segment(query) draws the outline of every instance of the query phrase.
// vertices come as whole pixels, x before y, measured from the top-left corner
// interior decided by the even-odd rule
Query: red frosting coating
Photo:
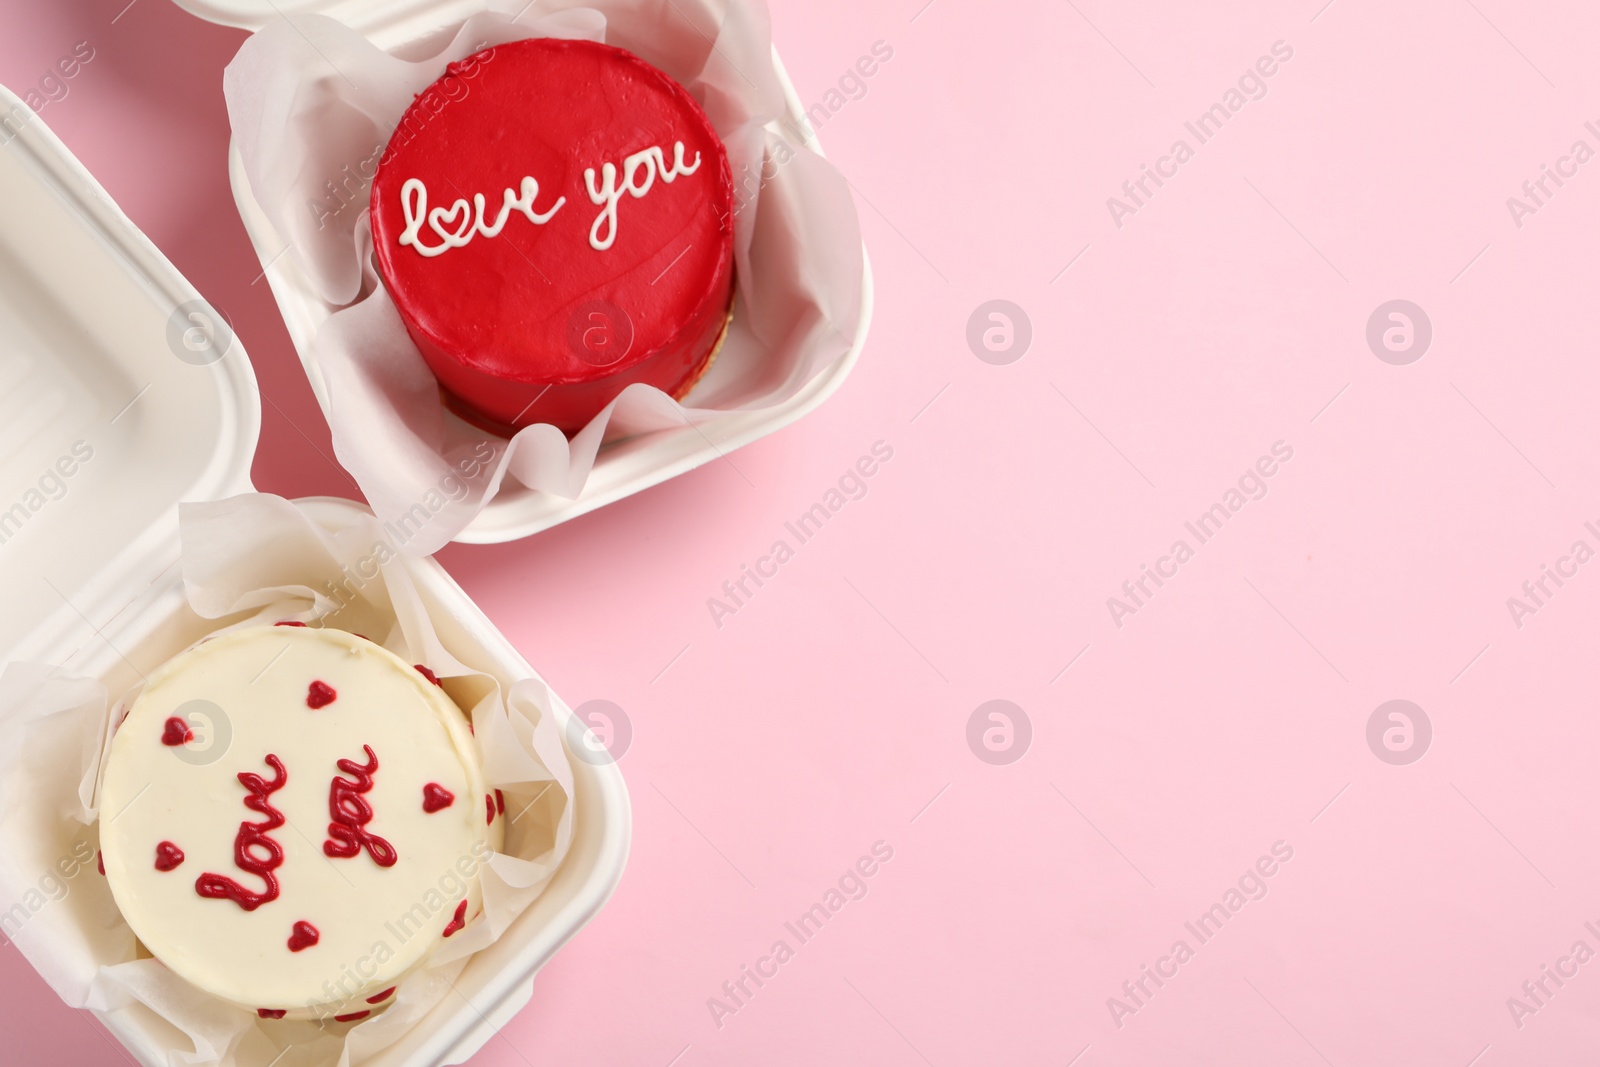
[[[454,410],[481,426],[502,433],[544,421],[574,433],[631,382],[646,382],[679,397],[699,378],[720,338],[732,291],[732,177],[725,150],[701,108],[677,82],[629,52],[593,42],[539,39],[499,45],[453,65],[405,113],[379,165],[372,189],[372,224],[378,266],[398,311]],[[603,197],[605,163],[616,168],[616,189],[628,186],[627,160],[655,146],[666,169],[675,170],[675,144],[682,142],[685,170],[666,181],[662,165],[637,163],[633,186],[617,199],[613,230],[596,220],[608,210],[592,200],[584,171],[592,169]],[[399,241],[407,231],[406,184],[421,181],[428,210],[415,234],[422,246],[441,247],[441,233],[471,238],[430,257]],[[482,194],[484,224],[492,229],[508,196],[524,191],[526,177],[539,183],[530,211],[544,217],[563,196],[566,201],[542,225],[513,208],[495,237],[479,229],[474,197]]]

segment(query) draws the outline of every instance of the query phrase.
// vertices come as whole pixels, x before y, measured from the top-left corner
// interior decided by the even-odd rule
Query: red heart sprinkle
[[[377,1004],[387,999],[394,994],[396,987],[391,987],[367,999],[368,1004]]]
[[[286,1014],[286,1010],[268,1009],[257,1009],[258,1016],[264,1019],[282,1019]]]
[[[346,1022],[353,1021],[365,1018],[371,1014],[370,1010],[363,1010],[357,1012],[334,1016],[336,1022]]]
[[[292,934],[288,940],[287,945],[291,952],[298,952],[316,945],[320,939],[320,933],[316,928],[306,921],[298,921],[294,925]]]
[[[442,936],[446,938],[450,937],[455,933],[464,928],[467,900],[462,900],[455,911],[454,916],[444,930]]]
[[[318,680],[312,682],[309,687],[306,702],[311,709],[319,709],[333,702],[337,697],[337,691],[324,682]]]
[[[436,674],[426,666],[417,663],[414,668],[425,677],[429,681],[438,686],[442,686]]]
[[[455,798],[454,794],[437,783],[429,783],[423,787],[423,810],[427,813],[435,813],[451,806]]]
[[[184,719],[174,716],[166,720],[162,737],[162,744],[169,747],[176,747],[186,744],[194,739],[193,731]]]
[[[185,861],[185,854],[180,848],[170,841],[162,841],[156,847],[155,869],[162,872],[168,872],[175,869]]]

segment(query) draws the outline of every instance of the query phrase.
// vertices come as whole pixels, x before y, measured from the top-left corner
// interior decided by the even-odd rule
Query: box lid
[[[0,606],[0,658],[67,661],[178,560],[178,502],[219,498],[250,490],[250,467],[259,434],[260,398],[250,362],[230,327],[137,228],[32,110],[0,86]]]

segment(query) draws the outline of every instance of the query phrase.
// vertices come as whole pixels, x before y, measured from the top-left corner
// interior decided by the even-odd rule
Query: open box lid
[[[178,560],[178,502],[220,498],[250,490],[250,467],[259,434],[260,397],[250,363],[233,333],[30,108],[0,86],[0,607],[0,658],[65,662]]]

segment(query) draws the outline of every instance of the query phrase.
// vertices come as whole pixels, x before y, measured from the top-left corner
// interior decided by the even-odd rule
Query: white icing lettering
[[[492,224],[485,219],[487,199],[482,193],[475,194],[471,203],[464,199],[457,199],[449,208],[435,207],[429,210],[426,185],[419,178],[408,179],[402,186],[401,198],[406,224],[398,239],[400,245],[413,247],[419,254],[430,258],[466,244],[479,234],[492,239],[501,232],[513,210],[520,212],[534,225],[546,224],[567,201],[563,195],[544,213],[535,212],[534,205],[539,189],[537,180],[527,175],[521,182],[520,191],[506,188],[499,212]],[[424,224],[440,239],[438,244],[424,243],[422,232]]]
[[[585,169],[585,183],[590,200],[594,205],[603,207],[590,229],[589,241],[592,248],[603,251],[611,247],[616,237],[618,224],[617,215],[618,202],[625,193],[637,199],[649,192],[658,176],[665,183],[671,183],[677,176],[696,173],[701,163],[700,153],[696,152],[692,164],[685,164],[683,142],[674,143],[672,164],[667,163],[664,150],[659,146],[652,146],[625,158],[622,165],[623,183],[617,186],[617,166],[607,161],[601,169],[601,184],[597,186],[595,169]]]
[[[533,209],[540,185],[532,176],[522,178],[520,190],[506,189],[501,207],[491,223],[486,217],[487,199],[482,193],[474,194],[472,200],[457,199],[448,206],[429,207],[426,184],[413,177],[402,184],[401,197],[406,226],[398,238],[399,245],[413,247],[419,254],[431,258],[469,243],[478,234],[492,239],[501,232],[514,209],[536,225],[546,224],[567,201],[563,195],[543,214]],[[595,169],[587,168],[583,174],[590,202],[603,208],[590,227],[589,244],[601,252],[613,246],[618,230],[618,204],[624,195],[642,199],[658,180],[670,184],[679,176],[696,173],[703,162],[698,151],[690,162],[684,159],[684,145],[680,140],[674,143],[670,163],[662,146],[652,146],[627,156],[622,162],[620,186],[616,164],[603,162],[597,183]],[[437,244],[425,241],[424,227],[437,239]]]

